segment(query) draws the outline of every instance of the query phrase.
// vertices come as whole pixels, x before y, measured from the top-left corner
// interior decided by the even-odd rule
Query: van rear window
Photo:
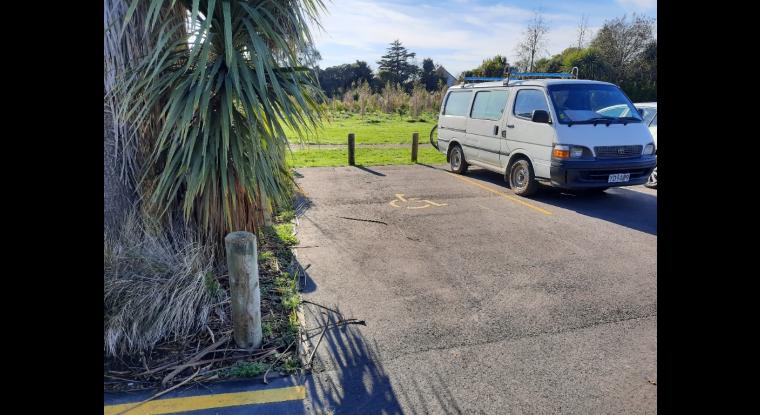
[[[458,91],[449,93],[445,105],[443,115],[466,116],[468,113],[472,91]]]

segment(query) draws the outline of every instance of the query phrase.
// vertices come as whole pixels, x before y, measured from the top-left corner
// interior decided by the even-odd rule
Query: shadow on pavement
[[[322,327],[335,324],[343,319],[339,309],[330,311],[314,304],[304,303],[304,313],[307,324],[311,351],[318,344],[317,352],[312,362],[313,372],[306,382],[307,396],[305,403],[308,413],[361,414],[400,414],[402,411],[392,387],[388,376],[377,358],[367,345],[358,325],[343,325],[327,329],[321,341]]]
[[[656,195],[628,189],[624,187],[612,188],[601,194],[587,194],[548,187],[541,187],[538,192],[528,198],[533,200],[561,208],[571,210],[583,215],[593,217],[653,235],[657,235],[657,199]],[[504,179],[503,175],[483,169],[473,169],[466,175],[471,178],[490,183],[508,189]]]
[[[372,174],[378,176],[382,176],[382,177],[386,176],[385,174],[381,173],[363,166],[364,165],[357,165],[356,168]]]

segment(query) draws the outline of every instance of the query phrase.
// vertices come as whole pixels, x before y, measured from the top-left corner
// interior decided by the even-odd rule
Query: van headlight
[[[591,151],[587,148],[582,146],[568,145],[558,145],[554,145],[552,153],[552,157],[556,159],[579,159],[586,158],[591,156]]]
[[[654,152],[654,144],[652,143],[646,145],[643,151],[643,155],[652,155]]]

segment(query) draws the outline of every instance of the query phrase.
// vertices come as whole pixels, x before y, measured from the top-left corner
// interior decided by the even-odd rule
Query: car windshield
[[[613,85],[597,84],[558,84],[548,86],[549,95],[552,101],[560,123],[565,124],[599,122],[641,122],[642,118],[628,98],[624,95],[620,89]]]
[[[655,116],[657,111],[656,108],[652,107],[638,107],[643,113],[643,119],[645,124],[649,125]]]

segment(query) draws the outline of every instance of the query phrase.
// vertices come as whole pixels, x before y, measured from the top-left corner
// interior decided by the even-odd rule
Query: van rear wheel
[[[522,196],[528,196],[532,194],[537,190],[538,184],[535,179],[535,175],[532,167],[529,161],[525,159],[518,159],[511,164],[509,169],[508,180],[510,187],[515,194]]]
[[[451,150],[449,157],[451,171],[457,174],[463,174],[467,172],[469,166],[464,157],[462,149],[459,145],[455,145]]]

